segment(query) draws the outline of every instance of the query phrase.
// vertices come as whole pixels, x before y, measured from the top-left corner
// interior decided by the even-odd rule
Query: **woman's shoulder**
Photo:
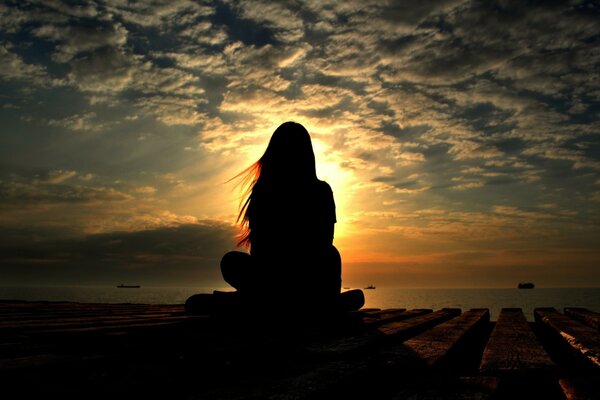
[[[328,192],[328,193],[332,192],[332,190],[330,186],[326,181],[318,180],[317,181],[316,186],[318,190],[320,190],[324,192]]]

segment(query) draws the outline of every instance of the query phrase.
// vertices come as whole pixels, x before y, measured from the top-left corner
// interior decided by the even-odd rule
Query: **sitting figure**
[[[359,309],[364,303],[364,295],[359,289],[341,293],[341,257],[333,242],[336,217],[334,198],[330,186],[317,178],[314,153],[309,132],[301,125],[294,122],[285,122],[276,129],[263,156],[255,163],[234,178],[242,177],[249,187],[240,205],[238,220],[242,229],[238,245],[247,247],[250,252],[231,251],[223,256],[221,263],[221,269],[224,279],[238,291],[223,301],[299,310],[313,309],[346,311]],[[192,311],[201,307],[202,296],[188,299],[185,310]],[[213,306],[220,301],[216,298],[225,299],[227,293],[215,292],[210,301]]]

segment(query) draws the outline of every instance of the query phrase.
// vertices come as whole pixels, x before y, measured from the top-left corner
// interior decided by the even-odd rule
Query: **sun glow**
[[[344,169],[340,166],[340,162],[330,151],[330,147],[317,139],[313,139],[313,149],[315,153],[317,175],[319,179],[327,182],[331,187],[333,192],[336,205],[336,209],[337,221],[335,229],[335,238],[343,238],[348,234],[349,228],[349,220],[343,216],[350,215],[349,205],[351,205],[353,173],[349,170]]]

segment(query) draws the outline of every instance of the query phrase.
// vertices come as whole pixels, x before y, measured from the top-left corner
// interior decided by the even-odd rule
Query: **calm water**
[[[472,308],[489,308],[493,321],[502,307],[517,307],[522,308],[527,318],[533,321],[533,310],[537,307],[554,307],[560,311],[565,307],[583,307],[600,312],[600,288],[539,288],[527,290],[511,289],[417,289],[380,288],[373,290],[364,290],[366,298],[365,307],[382,308],[430,308],[434,310],[445,307],[461,308],[463,311]],[[144,287],[137,289],[121,289],[114,287],[0,287],[0,299],[61,301],[123,303],[181,304],[193,293],[210,293],[213,289],[224,290],[232,290],[226,287],[198,288],[170,288]]]

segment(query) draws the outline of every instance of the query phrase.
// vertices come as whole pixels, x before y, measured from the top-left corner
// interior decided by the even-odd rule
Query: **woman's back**
[[[266,188],[257,191],[249,207],[250,249],[252,255],[265,262],[280,253],[292,250],[300,258],[321,252],[332,244],[333,238],[333,227],[336,222],[335,205],[331,188],[326,182],[316,180],[301,186],[297,185],[293,186]]]

